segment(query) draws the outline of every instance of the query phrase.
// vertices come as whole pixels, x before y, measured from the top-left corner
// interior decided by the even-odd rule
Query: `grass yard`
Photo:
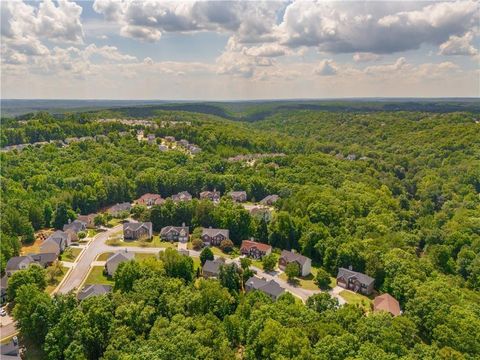
[[[35,253],[40,253],[40,247],[44,240],[39,238],[37,238],[32,244],[28,245],[22,246],[20,250],[20,255],[23,255]]]
[[[348,290],[344,290],[339,293],[340,296],[344,298],[347,303],[360,306],[362,308],[366,311],[369,312],[371,311],[372,300],[365,296]]]
[[[45,290],[48,294],[51,294],[62,280],[66,274],[69,268],[62,266],[60,272],[56,275],[52,281],[47,281],[47,286]],[[47,275],[49,270],[51,270],[52,267],[49,267],[45,270],[47,270]]]
[[[201,265],[200,258],[198,257],[192,257],[194,256],[191,257],[194,263],[194,271],[197,271],[197,268],[201,267]]]
[[[116,218],[112,218],[106,225],[108,227],[115,227],[115,226],[120,224],[123,220],[123,219]]]
[[[82,250],[81,248],[75,247],[68,247],[60,256],[60,260],[63,261],[70,262],[74,262]]]
[[[97,257],[96,261],[105,261],[114,253],[110,252],[106,252],[101,254]]]
[[[319,288],[314,282],[314,278],[315,278],[313,274],[311,274],[305,277],[299,277],[295,278],[296,287],[297,286],[298,286],[304,289],[309,290],[319,290]],[[285,273],[281,273],[279,276],[282,280],[287,281],[288,281],[288,277]]]
[[[144,259],[151,258],[158,258],[158,254],[154,253],[135,253],[135,259],[139,261]]]
[[[87,232],[87,237],[93,237],[99,233],[96,229],[88,229]]]
[[[161,240],[158,235],[155,235],[152,239],[151,241],[143,241],[135,240],[129,241],[131,240],[124,241],[126,240],[121,240],[118,242],[114,242],[109,244],[109,245],[118,246],[122,246],[145,247],[153,247],[172,248],[176,249],[177,247],[177,243],[166,242]]]
[[[261,260],[253,260],[252,258],[252,266],[254,266],[262,270],[263,270],[263,264]]]
[[[113,281],[112,278],[108,277],[103,273],[105,267],[101,266],[95,266],[91,268],[91,269],[84,284],[86,285],[93,284],[98,284],[113,285]]]

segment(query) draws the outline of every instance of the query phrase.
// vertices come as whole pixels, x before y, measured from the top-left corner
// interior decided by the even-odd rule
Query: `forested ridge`
[[[35,230],[54,225],[57,208],[67,206],[70,214],[95,212],[118,202],[130,201],[149,191],[166,197],[184,190],[196,196],[204,189],[246,190],[250,199],[259,200],[271,193],[281,196],[273,220],[267,224],[252,217],[241,207],[223,199],[218,207],[200,200],[178,204],[168,201],[165,205],[135,211],[138,218],[153,222],[155,232],[163,226],[185,222],[193,227],[211,225],[229,228],[235,245],[252,236],[279,249],[297,249],[335,277],[338,268],[350,266],[375,278],[375,288],[399,299],[404,315],[394,318],[384,314],[366,314],[352,304],[337,308],[324,298],[303,305],[288,294],[275,303],[257,293],[245,295],[211,280],[196,281],[170,270],[168,259],[127,263],[115,277],[115,293],[77,303],[73,296],[49,297],[32,284],[18,291],[16,313],[25,336],[42,348],[49,359],[206,359],[230,359],[236,356],[251,359],[474,359],[480,357],[480,127],[474,114],[466,112],[440,113],[407,111],[339,112],[288,109],[276,111],[259,122],[234,121],[208,114],[161,110],[152,119],[156,121],[190,121],[192,125],[178,124],[147,131],[160,136],[172,135],[199,145],[203,152],[193,157],[176,150],[160,152],[157,146],[136,140],[136,127],[94,121],[119,112],[76,113],[58,120],[43,112],[24,122],[9,118],[1,123],[1,145],[65,139],[69,137],[107,135],[103,138],[60,147],[54,144],[1,153],[1,270],[9,258],[19,253],[20,245],[32,243]],[[227,161],[230,156],[252,153],[285,153],[285,157],[267,156],[252,163]]]

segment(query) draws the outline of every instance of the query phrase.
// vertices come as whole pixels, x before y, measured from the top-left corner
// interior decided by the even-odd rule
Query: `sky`
[[[365,97],[478,97],[480,93],[480,10],[478,1],[337,1],[168,1],[148,0],[138,1],[100,0],[90,1],[47,0],[43,1],[1,1],[1,99],[144,99],[179,100],[228,100]]]

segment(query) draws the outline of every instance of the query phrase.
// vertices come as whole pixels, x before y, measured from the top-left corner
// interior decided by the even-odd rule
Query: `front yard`
[[[77,247],[68,247],[60,256],[60,260],[63,261],[70,262],[74,262],[82,250],[81,248]]]
[[[56,273],[55,274],[54,266],[56,265],[52,265],[46,269],[47,273],[47,277],[51,277],[47,280],[47,286],[45,290],[48,294],[51,294],[59,284],[67,273],[68,269],[67,267],[61,266],[58,269]]]
[[[105,261],[114,253],[110,252],[106,252],[104,253],[103,253],[99,255],[98,256],[96,260],[97,261]]]
[[[344,298],[347,303],[354,305],[356,305],[362,308],[367,312],[370,312],[372,308],[372,300],[367,297],[367,296],[347,290],[343,290],[338,294],[343,298]]]
[[[113,285],[113,280],[111,277],[107,277],[104,273],[104,267],[102,266],[96,266],[92,267],[85,281],[84,285],[97,284]]]
[[[151,241],[141,240],[123,240],[122,233],[121,232],[113,234],[107,241],[106,244],[112,246],[119,246],[146,247],[150,247],[173,248],[177,248],[177,244],[168,242],[162,241],[158,235],[154,235]]]

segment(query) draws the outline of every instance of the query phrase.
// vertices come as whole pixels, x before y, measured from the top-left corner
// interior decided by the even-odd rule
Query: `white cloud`
[[[463,37],[457,36],[450,36],[448,40],[439,46],[439,54],[444,55],[464,55],[469,56],[478,55],[478,50],[471,43],[474,37],[473,32],[467,32]]]
[[[381,59],[381,56],[371,53],[356,53],[353,55],[353,59],[356,63],[365,62],[376,61]]]
[[[384,76],[390,74],[394,74],[400,71],[405,71],[410,65],[406,61],[405,57],[399,57],[394,63],[390,64],[385,64],[366,67],[363,72],[368,75],[379,76],[379,75]]]
[[[314,69],[314,73],[318,75],[325,76],[329,76],[336,75],[338,70],[338,67],[333,60],[329,59],[326,59],[321,61],[319,65]]]

